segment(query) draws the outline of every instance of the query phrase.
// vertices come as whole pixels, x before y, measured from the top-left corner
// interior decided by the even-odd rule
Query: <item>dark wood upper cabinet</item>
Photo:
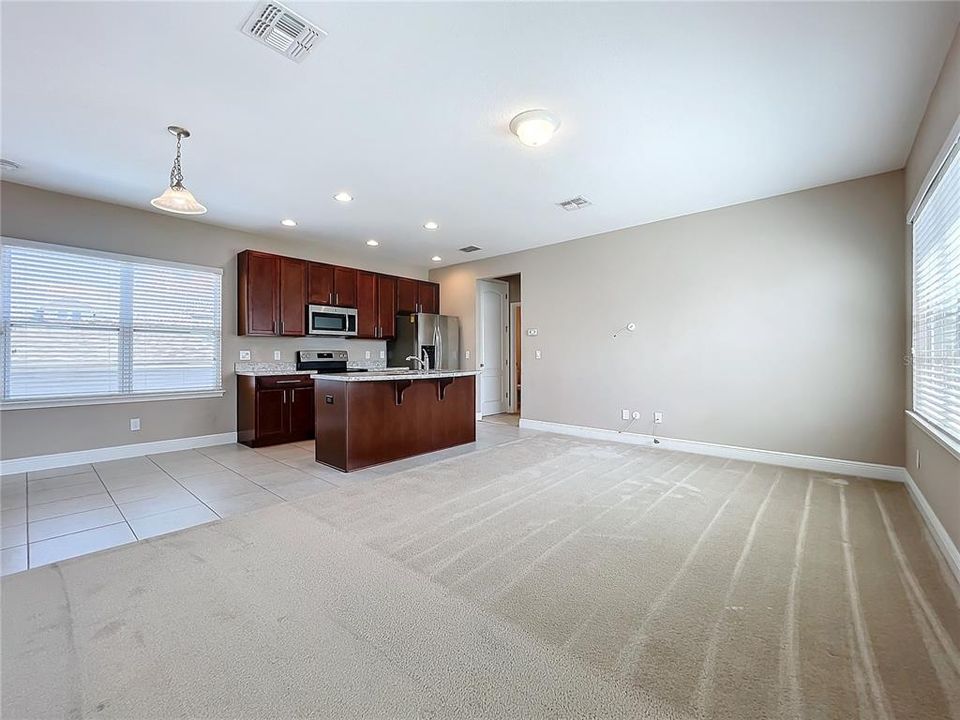
[[[306,304],[307,270],[305,261],[286,257],[279,257],[279,334],[289,336],[304,336],[306,332]]]
[[[238,257],[238,335],[274,335],[278,332],[279,297],[279,277],[280,269],[278,256],[248,250],[240,253]]]
[[[393,339],[396,335],[397,298],[397,290],[398,278],[382,275],[377,275],[378,287],[378,301],[379,335],[380,339]]]
[[[410,314],[418,311],[419,297],[419,293],[418,289],[419,281],[407,278],[397,278],[397,312],[401,314]]]
[[[334,266],[312,262],[308,262],[308,304],[319,305],[332,305],[334,298]]]
[[[334,305],[340,307],[357,308],[357,288],[358,272],[355,268],[338,267],[334,267]]]
[[[421,281],[418,284],[418,300],[420,308],[418,312],[439,314],[439,285],[434,283]]]
[[[378,338],[379,324],[378,290],[377,277],[374,273],[363,271],[357,271],[357,324],[357,338],[374,339]]]

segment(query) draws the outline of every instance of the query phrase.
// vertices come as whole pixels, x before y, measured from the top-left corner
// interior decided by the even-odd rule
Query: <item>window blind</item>
[[[115,397],[221,390],[221,271],[63,247],[4,240],[0,248],[0,361],[2,365],[2,400],[9,401]]]
[[[926,420],[960,442],[960,161],[955,147],[925,199],[913,223],[913,410]]]

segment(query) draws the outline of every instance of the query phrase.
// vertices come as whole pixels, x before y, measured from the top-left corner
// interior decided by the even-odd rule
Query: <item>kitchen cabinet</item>
[[[302,336],[306,334],[306,286],[307,280],[306,261],[284,257],[279,257],[279,317],[278,334],[284,336]]]
[[[358,337],[369,339],[391,339],[395,337],[396,329],[396,306],[397,278],[358,270],[358,281],[357,285]]]
[[[419,312],[432,313],[439,313],[439,284],[405,278],[397,278],[397,313],[402,314],[410,314]]]
[[[353,268],[339,267],[334,267],[334,300],[333,305],[340,307],[357,308],[357,292],[358,270]]]
[[[278,376],[238,376],[238,441],[252,447],[258,447],[310,439],[314,438],[314,395],[313,382],[308,375],[282,375]]]
[[[238,255],[238,335],[269,336],[274,335],[278,332],[279,310],[279,279],[280,269],[278,256],[247,250]]]
[[[357,308],[357,269],[310,262],[308,266],[308,281],[307,304]]]

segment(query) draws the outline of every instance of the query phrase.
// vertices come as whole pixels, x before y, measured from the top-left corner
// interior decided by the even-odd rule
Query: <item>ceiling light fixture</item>
[[[190,137],[190,132],[182,127],[174,126],[168,126],[167,130],[177,138],[176,153],[170,175],[170,181],[169,185],[160,196],[151,200],[151,205],[159,209],[177,214],[194,215],[199,215],[207,212],[207,208],[197,201],[193,194],[182,185],[183,178],[181,166],[181,139]]]
[[[432,231],[437,230],[439,226],[435,221],[428,221],[422,226],[426,229]]]
[[[295,227],[297,226],[297,222],[295,220],[291,219],[287,218],[289,219],[283,219],[281,222],[282,225],[286,227]]]
[[[431,258],[433,262],[441,262],[442,260],[443,259],[439,256],[436,255]]]
[[[373,239],[368,239],[366,242],[367,245],[371,247],[375,247],[379,246],[379,242],[377,240]]]
[[[21,165],[13,161],[5,159],[0,159],[0,170],[17,170],[21,169]]]
[[[560,127],[560,119],[546,110],[540,109],[526,111],[515,116],[511,121],[509,127],[511,132],[515,134],[522,144],[532,147],[537,147],[548,143]]]
[[[334,199],[342,203],[348,203],[353,200],[353,196],[343,190],[334,195]]]

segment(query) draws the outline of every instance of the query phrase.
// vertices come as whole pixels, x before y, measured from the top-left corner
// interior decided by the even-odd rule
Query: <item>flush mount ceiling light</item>
[[[297,226],[297,222],[295,220],[291,219],[287,218],[289,219],[285,219],[281,220],[281,224],[286,227],[295,227]]]
[[[21,165],[13,161],[5,159],[0,159],[0,170],[7,171],[19,170],[21,167]]]
[[[379,246],[379,242],[374,239],[370,239],[366,241],[366,245],[370,246],[371,247],[375,247]]]
[[[353,196],[348,193],[342,190],[333,196],[336,201],[343,203],[348,203],[353,200]]]
[[[434,231],[438,229],[439,225],[434,221],[429,221],[424,223],[423,227],[427,230]]]
[[[436,255],[431,258],[433,262],[441,262],[442,260],[442,258],[440,256]]]
[[[181,167],[181,139],[190,137],[190,131],[177,126],[168,126],[167,131],[177,137],[176,154],[171,171],[169,185],[160,196],[151,200],[151,205],[161,210],[178,214],[193,215],[198,215],[206,213],[206,207],[199,203],[190,191],[182,185],[183,177]]]
[[[523,144],[532,147],[537,147],[545,144],[550,141],[560,126],[560,119],[546,110],[536,109],[520,113],[511,120],[509,127],[512,133],[514,133]]]

